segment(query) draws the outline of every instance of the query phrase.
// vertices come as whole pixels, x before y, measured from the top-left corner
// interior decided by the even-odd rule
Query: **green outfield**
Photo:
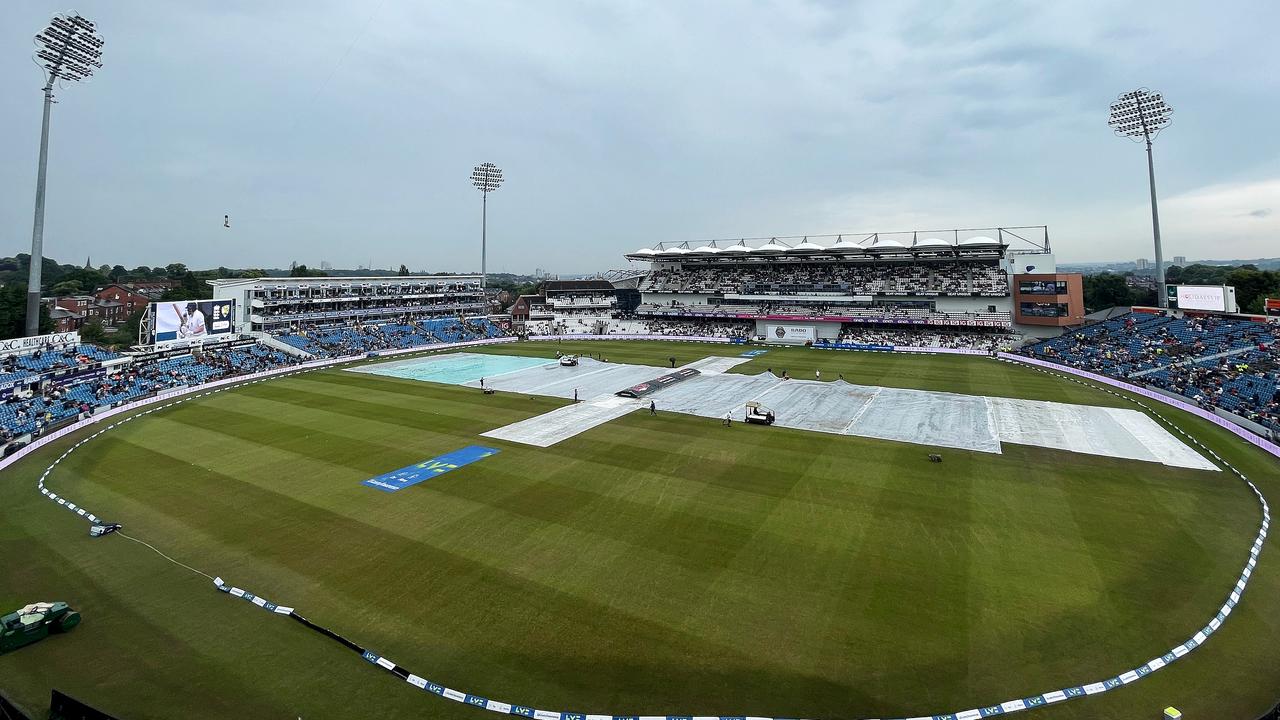
[[[840,718],[907,717],[965,709],[1102,679],[1163,654],[1210,620],[1239,574],[1261,517],[1254,495],[1233,475],[1009,445],[1001,455],[946,450],[943,464],[928,463],[926,446],[734,424],[684,415],[634,413],[544,450],[480,437],[479,433],[560,407],[564,400],[480,391],[331,369],[245,386],[162,410],[108,432],[71,454],[48,478],[49,486],[186,563],[298,611],[440,684],[503,701],[582,713],[728,715]],[[483,718],[495,716],[419,691],[301,625],[215,591],[212,583],[119,536],[90,539],[85,522],[39,496],[35,480],[77,436],[48,447],[4,473],[0,485],[0,614],[36,600],[66,600],[84,616],[76,631],[0,657],[0,690],[30,709],[46,707],[52,686],[128,720],[147,718]],[[1203,648],[1128,688],[1020,715],[1029,718],[1157,718],[1165,705],[1178,705],[1191,718],[1252,720],[1280,696],[1280,561],[1268,547],[1240,607]],[[781,371],[857,383],[1127,407],[1123,399],[1021,366],[984,358],[806,350],[774,348],[734,372]],[[593,342],[492,345],[481,352],[550,356],[557,349],[658,366],[743,350],[708,344]],[[1159,411],[1245,471],[1273,501],[1280,498],[1280,465],[1217,427],[1171,409]],[[361,485],[361,480],[473,444],[499,446],[501,453],[390,495]]]

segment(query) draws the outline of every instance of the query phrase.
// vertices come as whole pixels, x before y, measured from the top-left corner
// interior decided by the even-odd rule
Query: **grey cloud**
[[[54,111],[46,243],[53,258],[101,257],[129,264],[183,261],[193,265],[285,265],[291,260],[455,270],[478,269],[479,198],[466,179],[472,165],[489,159],[503,167],[509,180],[490,200],[490,268],[583,271],[621,265],[621,253],[661,240],[876,230],[877,224],[916,221],[939,225],[1049,224],[1062,260],[1144,256],[1140,208],[1146,195],[1143,151],[1110,135],[1105,110],[1117,93],[1141,84],[1161,89],[1177,109],[1175,124],[1156,144],[1161,194],[1174,198],[1202,187],[1280,179],[1280,141],[1262,127],[1280,103],[1276,76],[1257,69],[1273,65],[1267,29],[1280,21],[1275,3],[1052,4],[881,2],[532,3],[498,0],[486,4],[387,2],[157,3],[82,0],[76,8],[99,23],[108,42],[104,69],[91,85],[67,89]],[[0,253],[24,251],[29,238],[39,111],[38,77],[27,56],[30,37],[48,18],[46,2],[18,0],[0,27],[0,92],[10,99],[0,125],[8,150],[0,167]],[[1209,253],[1215,240],[1172,213],[1163,231],[1187,255]],[[1238,228],[1241,254],[1265,254],[1274,240],[1260,229]],[[220,226],[224,212],[236,219],[230,232]]]

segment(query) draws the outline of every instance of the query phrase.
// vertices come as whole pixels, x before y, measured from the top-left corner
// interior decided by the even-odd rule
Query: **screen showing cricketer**
[[[161,342],[190,339],[227,334],[232,332],[235,300],[215,300],[163,302],[153,303],[153,313],[155,332],[155,342]]]

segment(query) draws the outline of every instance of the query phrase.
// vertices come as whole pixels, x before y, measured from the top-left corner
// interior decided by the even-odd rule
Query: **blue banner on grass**
[[[430,478],[477,461],[497,453],[500,449],[480,446],[468,446],[468,447],[416,464],[363,481],[362,484],[385,492],[394,492],[416,484]]]
[[[740,354],[740,357],[752,358],[766,353],[769,351],[766,349],[758,349],[746,351]]]

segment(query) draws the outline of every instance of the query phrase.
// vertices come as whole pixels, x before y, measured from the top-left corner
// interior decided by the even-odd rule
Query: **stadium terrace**
[[[748,333],[762,338],[783,328],[792,342],[836,342],[856,328],[977,329],[1000,335],[1038,337],[1058,335],[1062,327],[1082,321],[1083,305],[1079,276],[1057,274],[1046,227],[872,233],[852,240],[844,236],[732,241],[665,243],[626,254],[628,261],[649,263],[650,271],[639,287],[643,299],[635,311],[638,316],[665,319],[706,318],[743,321]]]

